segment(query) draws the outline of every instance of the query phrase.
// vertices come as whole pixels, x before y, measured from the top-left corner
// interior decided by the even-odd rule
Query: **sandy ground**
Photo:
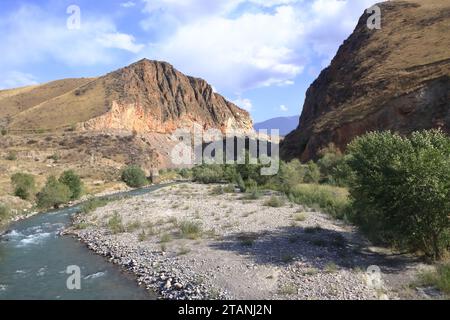
[[[231,299],[379,299],[430,298],[426,289],[411,287],[418,270],[427,267],[408,256],[395,255],[382,248],[374,248],[352,227],[325,214],[286,202],[282,207],[276,208],[265,205],[272,193],[268,192],[258,200],[245,200],[240,192],[213,195],[214,186],[186,183],[161,189],[153,193],[111,203],[87,215],[78,215],[73,224],[84,227],[70,230],[93,250],[136,274],[139,283],[159,293],[163,299],[205,299],[210,298]],[[126,231],[114,235],[107,224],[114,215],[120,216]],[[201,226],[201,230],[191,234],[183,234],[181,230],[186,223],[193,223]]]

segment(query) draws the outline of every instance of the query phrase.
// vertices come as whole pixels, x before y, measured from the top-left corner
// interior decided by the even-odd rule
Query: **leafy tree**
[[[304,178],[304,182],[307,183],[318,183],[320,180],[321,173],[318,165],[312,161],[309,161],[307,164],[305,173]]]
[[[148,184],[148,181],[144,172],[140,167],[136,166],[132,165],[134,166],[129,166],[125,168],[122,172],[122,181],[126,183],[129,187],[135,188],[139,188],[144,186]]]
[[[71,200],[75,200],[80,198],[83,191],[83,184],[81,179],[73,170],[69,170],[63,172],[58,181],[68,186],[71,192]]]
[[[350,193],[353,200],[354,214],[354,220],[375,239],[389,243],[398,247],[413,250],[420,250],[432,259],[439,259],[450,246],[450,138],[440,131],[433,130],[413,133],[410,137],[404,137],[390,132],[370,133],[356,139],[349,145],[349,156],[346,162],[353,172],[353,176],[350,185]]]
[[[35,181],[34,176],[29,174],[23,173],[14,173],[16,174],[12,175],[11,180],[14,190],[14,195],[24,200],[29,200],[34,196],[34,192],[36,191]]]
[[[56,208],[63,204],[69,202],[72,194],[70,188],[66,185],[58,181],[55,176],[50,176],[42,190],[37,194],[37,203],[38,207],[43,208],[49,208],[53,207]]]

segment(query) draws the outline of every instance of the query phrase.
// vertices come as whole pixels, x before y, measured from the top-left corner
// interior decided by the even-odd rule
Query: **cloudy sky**
[[[72,77],[88,77],[101,75],[144,58],[168,61],[183,73],[203,78],[228,99],[249,110],[256,122],[278,116],[300,115],[306,89],[323,68],[327,66],[341,44],[351,33],[364,10],[379,1],[370,0],[119,0],[0,0],[0,88],[4,89]],[[80,8],[80,23],[78,28],[76,11],[73,6]]]

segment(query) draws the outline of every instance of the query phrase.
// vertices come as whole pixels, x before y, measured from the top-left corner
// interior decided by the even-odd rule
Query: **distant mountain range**
[[[254,126],[255,130],[266,129],[270,130],[271,129],[278,129],[280,130],[280,134],[281,136],[285,136],[297,128],[299,123],[299,117],[301,116],[293,116],[291,117],[279,117],[270,119],[260,123],[256,123]]]

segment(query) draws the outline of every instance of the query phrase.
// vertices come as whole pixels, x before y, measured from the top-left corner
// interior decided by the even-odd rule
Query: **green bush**
[[[108,220],[108,227],[110,231],[114,234],[124,233],[125,232],[125,228],[122,222],[122,219],[118,212],[115,212],[113,216]]]
[[[183,238],[194,239],[198,239],[201,235],[202,231],[202,227],[200,223],[195,221],[183,221],[178,224],[179,230],[180,228],[180,233]]]
[[[56,208],[63,204],[69,202],[72,194],[68,186],[58,181],[55,176],[50,176],[42,190],[37,194],[37,204],[39,208],[49,208],[53,207]]]
[[[271,196],[267,201],[265,201],[264,205],[276,208],[283,207],[285,204],[285,202],[283,198],[275,196]]]
[[[105,199],[94,198],[87,201],[81,205],[80,209],[82,213],[87,214],[94,211],[98,208],[103,207],[107,205],[109,201]]]
[[[195,167],[193,170],[193,177],[194,181],[195,181],[207,184],[214,183],[220,183],[224,181],[225,180],[223,166],[219,165],[200,165],[202,166]]]
[[[450,264],[442,264],[437,266],[435,271],[425,272],[419,275],[420,281],[419,279],[420,285],[429,286],[434,286],[446,295],[450,295]]]
[[[320,170],[318,165],[312,161],[311,161],[307,164],[303,182],[308,183],[318,183],[320,180],[321,175]]]
[[[179,171],[179,175],[184,179],[188,179],[192,178],[192,171],[188,169],[184,168],[180,170]]]
[[[354,221],[360,225],[373,238],[399,247],[422,252],[431,259],[439,259],[450,246],[450,222],[449,218],[450,206],[450,138],[440,131],[433,130],[413,133],[409,138],[388,132],[367,134],[354,140],[349,147],[349,157],[347,162],[354,175],[350,183],[350,192],[355,210]]]
[[[247,187],[241,175],[239,174],[238,173],[236,180],[236,182],[240,191],[242,192],[246,192]]]
[[[349,204],[348,193],[345,189],[326,185],[306,184],[298,184],[289,191],[288,196],[290,200],[296,203],[320,209],[336,218],[344,218],[349,210]]]
[[[72,194],[71,195],[71,200],[75,200],[80,198],[82,194],[83,190],[83,184],[80,177],[72,170],[68,170],[68,171],[63,172],[58,181],[68,186]]]
[[[288,191],[296,185],[303,182],[306,172],[305,165],[304,167],[297,158],[288,163],[280,162],[280,169],[276,181],[279,185],[283,191]]]
[[[148,184],[148,181],[144,172],[140,167],[136,166],[129,166],[122,171],[122,175],[121,177],[123,182],[124,182],[130,187],[135,188],[139,188],[144,186]]]
[[[35,180],[33,175],[28,174],[24,173],[15,173],[11,178],[11,182],[13,186],[14,190],[14,195],[24,200],[29,200],[33,197],[36,190]]]
[[[322,177],[320,181],[324,183],[335,184],[337,183],[336,178],[338,168],[343,161],[344,156],[341,152],[335,145],[331,143],[325,148],[319,151],[319,159],[317,163],[319,167]]]
[[[250,178],[245,182],[246,192],[253,192],[258,190],[258,185],[256,181]]]
[[[8,133],[7,129],[3,128],[0,130],[2,136],[4,136],[8,134]]]

